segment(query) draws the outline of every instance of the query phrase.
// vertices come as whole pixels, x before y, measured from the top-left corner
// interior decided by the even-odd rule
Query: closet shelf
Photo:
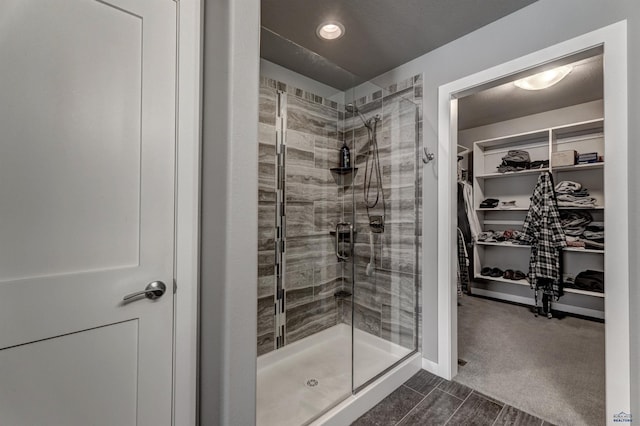
[[[549,170],[549,168],[540,168],[538,169],[529,169],[518,171],[509,172],[501,173],[499,172],[483,174],[476,175],[475,177],[479,179],[489,179],[509,177],[527,175],[533,175],[541,173]]]
[[[525,248],[529,249],[532,247],[529,245],[524,245],[508,243],[500,242],[494,242],[478,241],[475,243],[479,245],[494,246],[510,248]]]
[[[566,288],[565,286],[564,291],[566,293],[571,293],[584,295],[598,297],[603,298],[605,297],[604,293],[596,292],[571,288]]]
[[[478,274],[476,274],[474,278],[477,279],[496,281],[501,282],[520,285],[529,286],[529,282],[525,279],[519,280],[514,280],[508,279],[501,277],[495,277],[485,276]]]
[[[561,210],[603,210],[605,206],[596,206],[592,207],[586,206],[582,207],[574,206],[559,206],[558,208]]]
[[[575,247],[567,247],[563,249],[564,252],[568,252],[587,253],[604,254],[605,252],[604,250],[598,249],[591,249]]]
[[[525,248],[530,249],[531,247],[530,245],[526,245],[516,244],[501,242],[495,242],[477,241],[476,245],[493,246],[509,248]],[[565,252],[588,253],[600,254],[604,254],[604,250],[594,249],[581,248],[577,247],[567,247],[562,250]]]
[[[528,211],[530,207],[520,207],[504,208],[497,207],[493,208],[477,208],[474,210],[479,211]]]
[[[552,171],[557,172],[562,172],[579,171],[583,170],[602,169],[604,168],[604,162],[597,162],[595,163],[580,164],[565,166],[557,166],[552,168]]]

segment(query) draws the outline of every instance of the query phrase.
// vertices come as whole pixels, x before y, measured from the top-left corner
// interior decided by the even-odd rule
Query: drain
[[[307,380],[306,385],[309,387],[314,387],[318,385],[319,383],[317,379],[312,379],[314,378]]]

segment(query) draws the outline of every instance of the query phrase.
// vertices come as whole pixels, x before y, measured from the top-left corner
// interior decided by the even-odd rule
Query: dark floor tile
[[[463,400],[467,398],[472,391],[472,389],[466,386],[456,382],[446,380],[442,380],[437,388],[445,392]]]
[[[423,396],[411,389],[404,386],[401,386],[384,399],[378,404],[353,423],[352,426],[393,426],[399,421],[419,402],[423,399]]]
[[[431,426],[444,425],[447,421],[463,402],[462,400],[442,391],[435,389],[408,414],[398,425],[401,426],[412,426],[416,425],[425,426]]]
[[[500,406],[500,407],[504,407],[506,404],[503,402],[492,397],[479,392],[475,390],[473,390],[473,393],[486,399]]]
[[[506,405],[502,410],[495,423],[496,426],[502,425],[505,426],[541,426],[543,422],[542,419],[536,417],[508,405]]]
[[[473,392],[464,402],[449,421],[447,425],[464,426],[490,426],[494,423],[502,408],[502,406]]]
[[[410,378],[404,385],[424,395],[428,394],[431,391],[442,381],[442,379],[425,370],[421,370]]]
[[[555,426],[555,425],[549,422],[546,422],[546,421],[541,425],[544,426]]]

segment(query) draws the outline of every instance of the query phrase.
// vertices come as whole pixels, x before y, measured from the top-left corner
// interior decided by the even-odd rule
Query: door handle
[[[336,255],[339,260],[348,261],[349,257],[340,253],[339,246],[340,240],[339,235],[340,237],[340,230],[342,227],[349,226],[349,244],[353,244],[353,224],[346,222],[337,223],[335,231],[336,235],[335,242],[336,251]]]
[[[144,290],[128,294],[129,295],[124,296],[123,301],[128,301],[139,296],[143,295],[147,298],[153,300],[158,298],[162,296],[166,291],[166,286],[163,282],[159,281],[154,281],[149,283]]]

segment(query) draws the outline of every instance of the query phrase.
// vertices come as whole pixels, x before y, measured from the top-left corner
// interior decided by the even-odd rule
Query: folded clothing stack
[[[570,181],[561,181],[556,185],[555,189],[557,196],[558,206],[563,207],[583,207],[581,208],[595,207],[597,200],[589,195],[588,189],[582,187],[581,183]]]
[[[523,232],[517,230],[513,230],[497,231],[489,230],[480,233],[477,238],[478,241],[489,242],[501,242],[519,245],[524,245],[529,244],[524,240],[524,236]]]
[[[502,162],[497,168],[499,173],[503,173],[507,172],[524,170],[530,168],[531,164],[529,153],[527,151],[519,150],[509,150],[506,156],[502,157]]]
[[[604,272],[600,271],[590,270],[580,272],[573,281],[569,279],[564,281],[565,287],[570,288],[574,288],[582,290],[604,293]]]
[[[560,213],[561,224],[566,237],[568,247],[579,247],[599,249],[604,249],[604,227],[601,225],[591,224],[593,219],[589,212],[580,210],[568,211],[563,210]]]

